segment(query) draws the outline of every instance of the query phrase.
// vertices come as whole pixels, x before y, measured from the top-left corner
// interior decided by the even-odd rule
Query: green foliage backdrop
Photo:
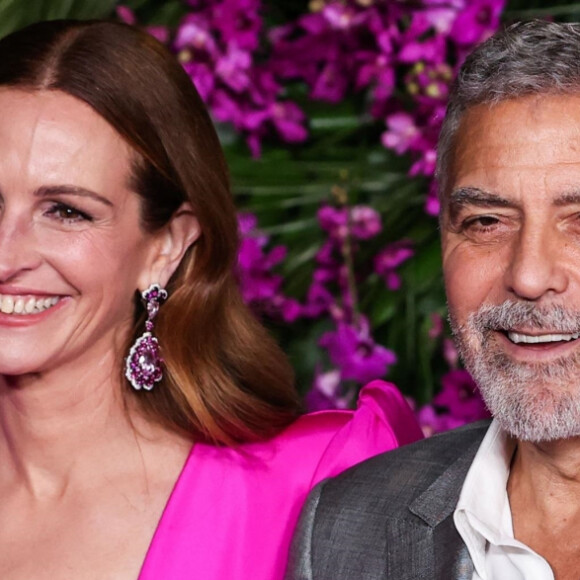
[[[408,176],[413,157],[408,153],[398,154],[380,144],[386,123],[369,114],[368,93],[352,90],[338,102],[331,104],[312,99],[304,83],[297,80],[285,83],[283,97],[299,105],[307,116],[308,140],[289,144],[272,134],[262,135],[260,156],[252,156],[244,136],[229,123],[216,122],[229,161],[238,207],[256,216],[260,233],[268,238],[268,248],[283,246],[289,249],[286,258],[274,266],[274,272],[283,278],[283,294],[301,301],[307,293],[315,268],[315,258],[326,238],[316,215],[320,205],[341,203],[351,207],[361,205],[373,207],[381,216],[382,228],[379,234],[359,245],[352,266],[358,301],[354,307],[369,319],[375,343],[385,346],[397,355],[397,363],[389,368],[388,377],[420,405],[428,403],[441,388],[441,377],[457,364],[449,350],[448,331],[434,332],[437,321],[445,319],[445,302],[441,276],[437,219],[425,213],[425,199],[431,183],[428,176]],[[293,360],[297,373],[299,387],[305,392],[311,388],[314,377],[328,367],[328,357],[319,348],[320,336],[332,329],[331,319],[323,317],[299,318],[290,324],[264,311],[263,316]],[[117,18],[118,1],[110,0],[0,0],[0,36],[37,20],[63,18]],[[122,4],[131,10],[138,24],[145,27],[162,26],[172,34],[192,7],[181,0],[128,0]],[[503,23],[533,18],[551,18],[574,21],[580,20],[580,2],[508,1],[501,16]],[[396,270],[402,281],[400,289],[387,289],[372,265],[372,259],[381,249],[401,240],[411,240],[415,255]],[[281,0],[262,3],[265,30],[292,22],[313,8],[316,2]],[[267,57],[264,49],[255,53],[258,61]],[[343,396],[350,386],[347,380],[340,388]]]

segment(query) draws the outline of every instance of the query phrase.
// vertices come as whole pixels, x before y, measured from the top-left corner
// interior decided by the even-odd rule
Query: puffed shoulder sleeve
[[[313,477],[312,486],[326,478],[334,476],[349,467],[370,457],[422,438],[422,432],[412,411],[403,396],[393,384],[382,381],[373,381],[364,387],[360,393],[357,408],[346,422],[333,435],[321,456]]]

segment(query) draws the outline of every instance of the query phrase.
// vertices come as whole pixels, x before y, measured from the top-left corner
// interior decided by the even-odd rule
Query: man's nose
[[[527,300],[538,300],[548,293],[558,294],[564,292],[568,286],[568,271],[565,261],[565,243],[561,238],[561,233],[546,226],[540,228],[529,225],[522,228],[519,235],[512,243],[509,266],[506,272],[506,282],[508,290],[520,298]]]
[[[33,225],[20,217],[2,213],[0,217],[0,283],[5,283],[18,278],[20,274],[36,269],[40,263],[40,256]]]

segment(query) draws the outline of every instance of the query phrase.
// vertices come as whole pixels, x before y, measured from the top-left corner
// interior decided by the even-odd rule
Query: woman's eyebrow
[[[49,186],[43,186],[37,189],[33,194],[38,197],[43,197],[57,195],[74,195],[84,197],[88,197],[100,202],[108,206],[113,206],[113,204],[110,200],[99,194],[91,190],[82,187],[70,185],[53,185]]]

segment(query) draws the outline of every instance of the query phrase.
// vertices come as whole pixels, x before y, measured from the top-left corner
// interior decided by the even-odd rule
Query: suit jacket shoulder
[[[389,578],[400,580],[471,578],[472,566],[464,545],[455,529],[452,517],[464,479],[489,424],[485,421],[444,433],[372,458],[348,470],[336,478],[324,481],[313,491],[305,507],[291,554],[291,566],[287,578],[295,580],[370,580]]]

